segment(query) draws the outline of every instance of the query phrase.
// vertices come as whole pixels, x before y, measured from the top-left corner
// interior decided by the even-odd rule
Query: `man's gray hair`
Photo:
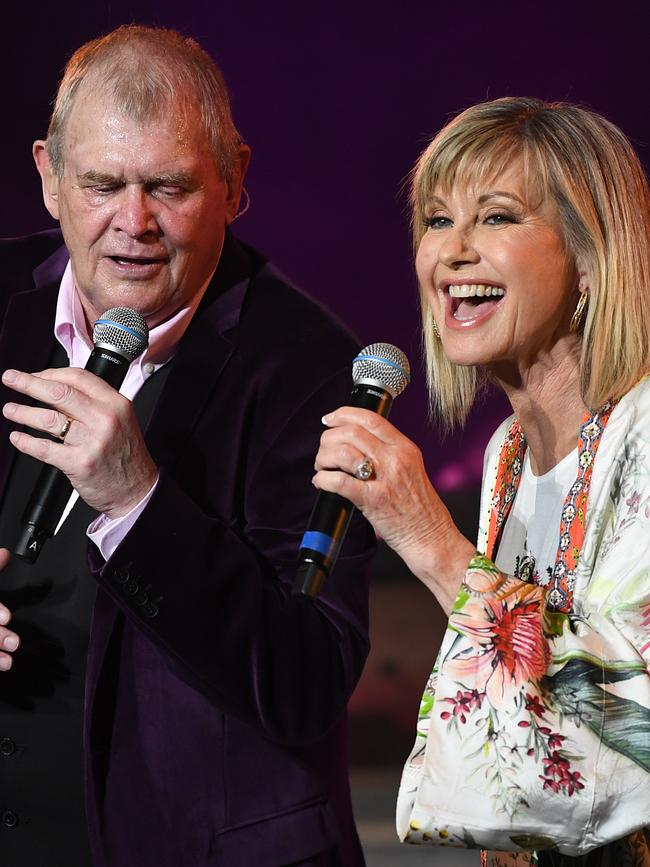
[[[110,33],[82,45],[68,61],[57,93],[48,131],[46,147],[55,174],[60,178],[64,170],[63,145],[66,128],[80,85],[88,80],[93,88],[110,95],[118,109],[133,120],[150,122],[168,113],[172,105],[182,112],[198,110],[217,167],[223,179],[229,182],[241,141],[232,119],[228,94],[222,74],[212,59],[195,41],[172,30],[138,25],[123,25]]]

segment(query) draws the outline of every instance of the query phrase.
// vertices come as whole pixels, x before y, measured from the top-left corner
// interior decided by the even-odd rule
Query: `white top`
[[[578,472],[577,448],[573,450],[548,472],[540,476],[535,476],[532,469],[529,450],[527,448],[522,469],[520,483],[509,515],[504,527],[495,562],[499,569],[522,580],[535,583],[544,587],[549,583],[555,563],[558,546],[560,522],[563,505]]]

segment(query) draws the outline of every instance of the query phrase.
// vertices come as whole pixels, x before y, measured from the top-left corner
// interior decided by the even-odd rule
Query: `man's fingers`
[[[103,401],[115,396],[117,392],[114,388],[95,374],[82,368],[72,367],[48,369],[34,373],[33,376],[46,382],[57,382],[73,389],[88,397]]]
[[[70,462],[70,448],[65,446],[61,443],[56,443],[46,438],[35,437],[19,431],[12,431],[9,436],[10,442],[21,452],[45,463],[55,466],[65,472],[73,468]]]
[[[0,627],[0,650],[12,652],[16,650],[19,647],[20,641],[19,637],[13,632],[3,627]]]
[[[65,414],[57,410],[22,405],[11,402],[4,405],[2,412],[4,416],[17,424],[24,425],[35,430],[39,430],[57,437],[63,428],[67,418]]]
[[[11,552],[6,548],[0,548],[0,571],[4,569],[8,564],[11,558]],[[8,622],[8,618],[4,620],[2,614],[3,610],[8,613],[8,610],[0,603],[0,623],[4,623]]]
[[[78,368],[62,368],[46,370],[32,374],[10,369],[5,371],[2,376],[3,383],[15,391],[28,396],[42,403],[59,410],[74,418],[83,418],[91,411],[93,403],[99,403],[105,406],[125,400],[116,390],[91,372]]]
[[[0,671],[9,669],[12,664],[12,658],[10,654],[19,648],[20,642],[19,636],[4,625],[0,627]],[[0,623],[7,624],[11,618],[11,612],[4,605],[0,604]],[[6,549],[0,549],[0,562],[4,567],[9,558],[9,551]]]
[[[56,409],[74,418],[83,418],[88,411],[89,399],[83,392],[76,388],[69,382],[61,381],[18,371],[12,370],[6,370],[2,377],[3,383],[15,391],[28,396],[39,402]]]

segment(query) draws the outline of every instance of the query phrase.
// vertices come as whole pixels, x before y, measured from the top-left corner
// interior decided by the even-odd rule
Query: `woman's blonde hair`
[[[650,331],[650,195],[645,174],[636,153],[622,131],[601,116],[575,105],[545,102],[530,98],[503,98],[472,106],[457,116],[439,132],[420,157],[412,173],[411,195],[413,244],[416,252],[426,229],[424,221],[427,206],[435,189],[447,191],[455,184],[492,179],[520,159],[528,187],[543,199],[552,200],[559,212],[567,251],[589,274],[588,306],[582,337],[580,372],[583,400],[592,409],[627,392],[649,369]],[[427,374],[432,407],[446,427],[464,423],[484,376],[480,369],[450,363],[434,330],[433,316],[421,288],[422,313]]]

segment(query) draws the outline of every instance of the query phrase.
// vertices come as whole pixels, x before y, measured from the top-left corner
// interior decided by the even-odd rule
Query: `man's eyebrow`
[[[180,171],[165,172],[158,174],[146,180],[144,184],[149,185],[187,186],[191,181],[192,177],[190,172],[179,170]]]
[[[192,176],[190,172],[184,171],[173,171],[160,173],[144,180],[144,186],[151,186],[164,185],[173,186],[184,186],[190,183]],[[124,183],[123,177],[118,177],[109,173],[91,169],[79,174],[77,180],[83,184],[99,184]]]
[[[95,184],[106,184],[118,182],[121,182],[121,178],[117,178],[117,177],[108,173],[90,169],[78,175],[77,179],[80,183]]]

